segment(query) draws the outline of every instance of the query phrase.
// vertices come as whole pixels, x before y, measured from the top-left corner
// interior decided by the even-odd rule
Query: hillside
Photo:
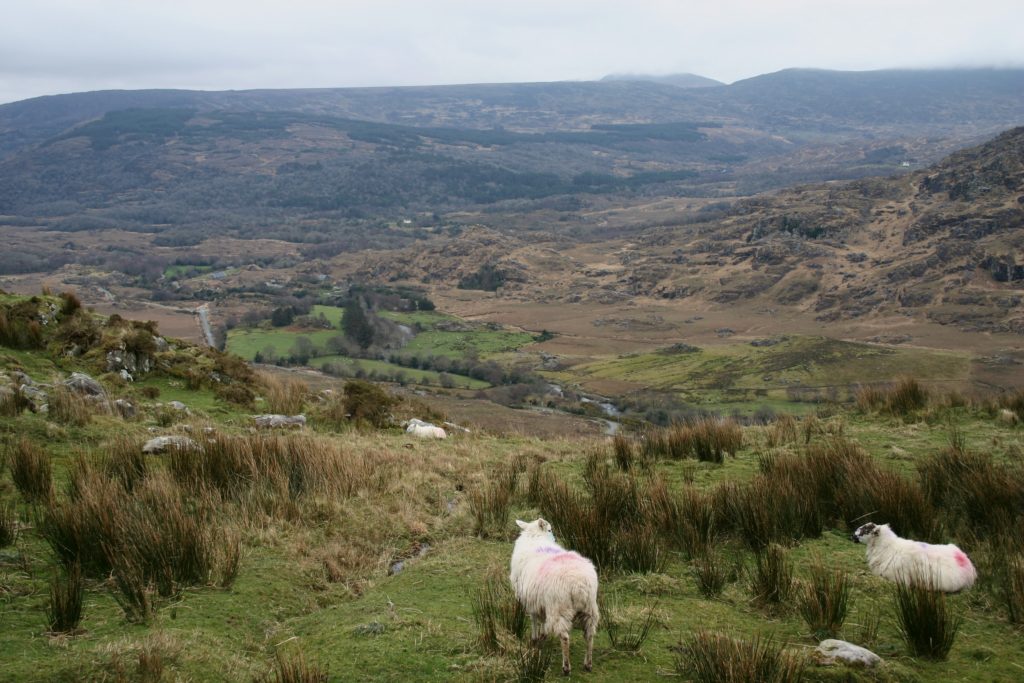
[[[1024,614],[1019,516],[1024,487],[1021,392],[974,401],[907,383],[860,393],[857,406],[822,405],[819,413],[746,425],[713,417],[667,429],[644,428],[615,439],[566,432],[546,438],[476,429],[431,442],[412,438],[395,424],[403,417],[443,418],[435,396],[402,396],[364,381],[312,390],[295,378],[258,377],[237,359],[160,336],[152,325],[91,314],[71,296],[0,297],[0,644],[0,679],[14,681],[204,681],[303,680],[467,681],[554,678],[560,669],[558,643],[529,646],[524,615],[516,611],[506,578],[517,518],[551,520],[557,541],[593,559],[600,572],[601,628],[595,640],[593,673],[582,673],[583,639],[575,632],[570,649],[574,675],[598,682],[693,676],[701,652],[719,666],[759,667],[741,654],[714,654],[720,633],[771,653],[807,681],[872,680],[893,683],[926,680],[1015,681],[1024,660],[1019,630]],[[925,588],[911,594],[938,612],[910,617],[893,585],[872,574],[850,533],[865,521],[888,522],[908,538],[957,543],[977,565],[978,581],[970,590],[935,601]],[[885,661],[872,671],[821,660],[813,648],[830,635],[868,647]],[[255,406],[311,418],[288,433],[256,430],[250,412]],[[143,452],[157,436],[174,438],[163,452]],[[945,648],[927,635],[955,625]]]
[[[731,196],[807,182],[899,172],[905,160],[914,167],[1024,120],[1024,71],[994,70],[923,72],[824,72],[793,70],[710,88],[683,88],[656,82],[622,81],[390,88],[214,92],[180,91],[114,91],[44,97],[0,106],[0,221],[6,225],[35,230],[83,231],[119,228],[158,234],[164,244],[194,244],[211,235],[272,237],[297,242],[334,241],[350,249],[369,234],[381,245],[408,244],[407,237],[384,230],[381,222],[417,214],[435,224],[451,212],[496,207],[526,210],[555,205],[568,212],[642,197]],[[4,270],[28,267],[8,262]]]
[[[1021,254],[1024,232],[1024,128],[1016,128],[983,145],[954,154],[937,165],[902,176],[796,188],[756,198],[704,204],[680,201],[621,208],[591,217],[587,224],[616,221],[605,229],[596,227],[588,245],[572,246],[555,230],[545,233],[545,240],[522,240],[514,230],[500,232],[481,228],[462,232],[456,241],[438,237],[400,256],[370,254],[349,261],[360,264],[359,277],[453,284],[483,263],[493,263],[506,274],[502,295],[524,301],[614,303],[637,297],[652,297],[695,309],[731,306],[741,302],[802,312],[822,322],[888,316],[922,318],[974,332],[1024,332],[1020,308],[1024,275]],[[615,232],[629,232],[627,239],[613,239]]]

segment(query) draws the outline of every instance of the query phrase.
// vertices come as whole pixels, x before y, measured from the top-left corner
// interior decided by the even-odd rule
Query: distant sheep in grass
[[[561,641],[564,675],[570,674],[569,645],[570,632],[575,618],[581,615],[587,646],[584,667],[587,671],[592,670],[593,641],[599,621],[599,610],[597,601],[598,577],[593,564],[578,553],[566,550],[557,544],[551,531],[551,525],[546,520],[538,519],[530,523],[515,520],[521,531],[512,553],[510,578],[516,597],[530,616],[533,641],[551,634],[557,634]]]
[[[443,428],[417,420],[411,420],[406,428],[406,433],[421,438],[426,438],[443,439],[447,438],[447,434]]]
[[[1016,426],[1020,421],[1016,412],[1005,408],[1002,408],[999,412],[997,419],[1001,424],[1008,426]]]
[[[867,544],[867,563],[873,573],[891,581],[930,587],[943,592],[954,593],[970,588],[977,578],[976,570],[967,555],[954,544],[936,545],[901,538],[886,524],[879,525],[868,523],[858,528],[852,536],[852,541]]]

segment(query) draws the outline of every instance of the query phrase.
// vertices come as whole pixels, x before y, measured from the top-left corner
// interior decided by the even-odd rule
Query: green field
[[[439,386],[441,382],[439,372],[405,367],[384,361],[363,359],[355,359],[344,356],[324,356],[310,360],[310,365],[317,368],[321,368],[326,364],[340,365],[346,369],[348,375],[355,376],[358,369],[369,375],[376,372],[382,379],[389,379],[395,377],[397,373],[402,373],[410,382]],[[455,387],[470,389],[482,389],[491,386],[487,382],[469,377],[448,373]]]
[[[234,329],[229,331],[226,350],[248,360],[252,360],[257,353],[265,353],[267,349],[272,349],[279,356],[287,357],[299,337],[307,337],[321,353],[325,353],[327,340],[339,335],[338,330],[291,330],[282,328],[268,330],[258,329]]]
[[[819,337],[791,336],[772,346],[756,347],[746,344],[731,344],[679,352],[663,351],[622,356],[575,366],[566,371],[544,374],[563,383],[608,380],[631,383],[637,386],[678,393],[687,402],[705,406],[727,406],[731,404],[757,402],[775,407],[791,404],[797,391],[813,391],[823,397],[834,387],[839,399],[847,399],[849,388],[857,385],[890,381],[901,376],[923,378],[939,387],[967,380],[970,360],[966,354],[918,349],[889,348]]]

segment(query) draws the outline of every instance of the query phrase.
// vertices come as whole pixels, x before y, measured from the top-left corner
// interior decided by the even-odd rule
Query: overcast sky
[[[694,73],[729,82],[789,67],[865,70],[900,67],[1024,66],[1024,0],[501,0],[297,0],[273,2],[258,0],[12,0],[4,3],[0,28],[0,103],[42,95],[116,88],[225,89],[447,84],[454,83],[592,80],[610,73]]]

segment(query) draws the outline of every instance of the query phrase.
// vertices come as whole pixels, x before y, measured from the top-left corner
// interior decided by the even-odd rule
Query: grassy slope
[[[609,380],[633,383],[637,386],[678,392],[685,400],[702,405],[724,403],[737,398],[749,400],[756,391],[770,400],[784,400],[789,387],[827,388],[832,386],[843,389],[856,384],[888,381],[901,375],[908,375],[939,383],[963,381],[967,377],[969,360],[967,356],[950,352],[884,347],[854,343],[819,337],[798,337],[794,336],[772,346],[758,347],[740,343],[704,348],[692,353],[651,353],[627,355],[576,366],[560,373],[551,373],[554,378],[582,382]]]
[[[131,674],[144,647],[162,656],[169,672],[188,681],[247,681],[268,670],[276,648],[300,648],[309,658],[330,669],[332,680],[426,681],[507,679],[511,672],[505,660],[478,652],[468,596],[492,569],[504,570],[511,550],[511,538],[482,540],[472,537],[464,496],[455,490],[455,481],[478,482],[489,466],[517,452],[550,460],[548,466],[578,481],[584,451],[600,443],[483,437],[403,448],[406,439],[396,434],[377,436],[344,435],[347,449],[406,454],[411,468],[428,466],[449,473],[437,495],[460,502],[433,533],[431,552],[394,576],[385,576],[383,559],[355,598],[343,585],[327,583],[309,553],[330,535],[311,519],[247,532],[241,576],[230,590],[207,588],[187,590],[176,603],[164,606],[152,626],[126,625],[108,587],[92,584],[88,590],[82,636],[54,638],[43,635],[46,585],[51,570],[50,552],[29,528],[17,548],[28,560],[0,564],[0,652],[0,680],[36,681],[102,679],[120,666]],[[882,626],[874,649],[888,659],[888,674],[897,680],[956,680],[1015,681],[1024,662],[1024,643],[1002,614],[977,591],[952,598],[968,617],[948,663],[929,663],[906,657],[895,630],[889,586],[866,571],[862,548],[849,542],[844,532],[834,530],[791,551],[798,568],[815,555],[855,576],[854,606],[843,635],[857,641],[860,625],[874,607],[882,610]],[[720,628],[734,634],[771,633],[799,648],[814,645],[798,615],[792,612],[769,617],[751,605],[746,587],[732,583],[720,599],[708,601],[699,596],[687,564],[674,557],[661,575],[610,574],[602,578],[603,591],[634,607],[657,601],[658,625],[640,656],[612,651],[605,632],[598,635],[594,672],[587,681],[650,680],[673,667],[669,647],[697,627]],[[850,417],[846,431],[878,457],[902,468],[945,443],[948,434],[945,424],[905,423],[889,419]],[[65,468],[75,447],[99,444],[116,429],[142,433],[146,425],[105,419],[78,430],[53,429],[40,417],[0,418],[2,432],[47,433],[58,472]],[[1007,453],[1024,446],[1021,431],[996,426],[991,420],[959,416],[969,447]],[[723,467],[699,464],[695,478],[699,486],[727,478],[747,478],[755,471],[760,432],[750,429],[747,446]],[[659,464],[670,480],[678,481],[689,462]],[[16,499],[7,474],[0,485],[0,501]],[[530,517],[536,513],[518,500],[511,516]],[[581,666],[582,650],[578,636],[573,649],[573,666]],[[814,668],[812,681],[840,674]],[[405,502],[389,502],[395,514],[403,514]],[[362,503],[351,507],[347,514],[359,516]],[[900,455],[892,458],[892,445],[898,444]]]

